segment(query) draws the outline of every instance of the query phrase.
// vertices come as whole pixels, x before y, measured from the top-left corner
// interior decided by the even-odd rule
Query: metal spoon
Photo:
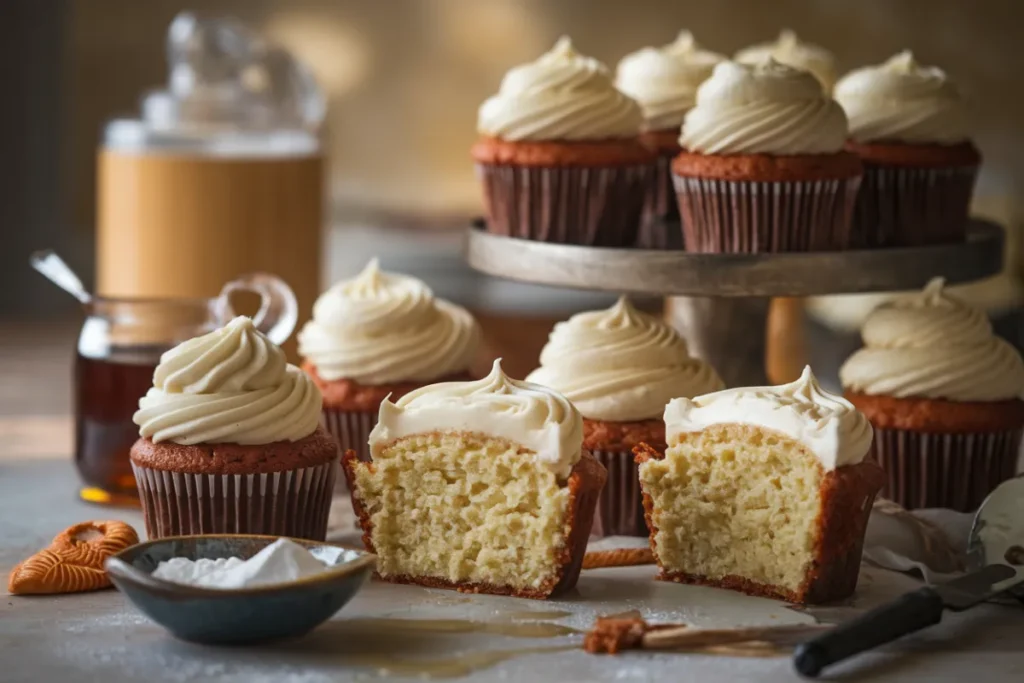
[[[83,304],[88,305],[92,300],[92,295],[86,291],[79,278],[63,260],[52,250],[47,249],[35,252],[30,257],[30,265],[59,287],[73,296]]]
[[[1019,596],[1024,595],[1024,476],[1003,483],[990,494],[976,514],[969,540],[969,571],[961,577],[941,585],[928,586],[904,595],[799,646],[794,655],[794,664],[798,672],[809,677],[816,677],[826,667],[940,622],[945,609],[962,611],[1006,592]]]

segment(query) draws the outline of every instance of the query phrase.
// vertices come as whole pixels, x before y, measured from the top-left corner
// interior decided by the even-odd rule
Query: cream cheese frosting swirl
[[[299,369],[287,363],[283,352],[256,329],[249,317],[239,316],[220,329],[182,343],[163,354],[154,374],[152,387],[141,400],[132,420],[140,427],[140,435],[158,443],[167,441],[184,445],[219,443],[255,445],[304,439],[318,429],[321,407],[321,394],[311,379]]]
[[[681,434],[697,432],[717,424],[743,423],[780,432],[799,442],[816,455],[825,471],[861,462],[869,451],[873,437],[873,430],[867,418],[848,401],[823,389],[808,366],[797,381],[779,386],[749,387],[729,389],[691,399],[682,398],[674,400],[667,406],[664,415],[667,439],[670,446]]]
[[[715,64],[726,59],[723,55],[701,49],[689,31],[682,31],[673,43],[660,47],[646,47],[624,57],[617,66],[616,87],[640,103],[644,116],[643,131],[657,131],[679,128],[687,111],[694,106],[697,87],[711,75]]]
[[[356,278],[337,283],[321,296],[314,305],[312,320],[305,325],[298,337],[300,354],[314,365],[319,376],[328,381],[347,379],[370,385],[409,381],[423,382],[466,371],[472,362],[479,342],[479,329],[472,315],[463,308],[436,298],[426,284],[415,278],[381,271],[375,258]]]
[[[638,104],[615,88],[608,68],[598,60],[578,54],[567,37],[562,37],[552,50],[533,62],[515,67],[508,72],[502,81],[498,94],[486,100],[479,110],[478,131],[483,135],[511,141],[592,140],[635,137],[639,132],[644,117]]]
[[[840,369],[840,378],[844,388],[857,393],[905,398],[909,397],[970,402],[998,401],[1019,398],[1024,392],[1024,364],[1019,353],[1008,343],[994,335],[990,322],[984,313],[967,305],[946,292],[941,277],[930,282],[922,292],[903,296],[878,308],[868,316],[862,329],[865,347],[854,353]]]
[[[369,441],[372,454],[377,457],[384,446],[397,439],[416,434],[435,431],[476,432],[509,440],[533,451],[538,462],[552,470],[559,479],[565,480],[581,456],[583,435],[582,418],[579,412],[566,397],[547,387],[511,379],[502,371],[500,359],[495,361],[489,375],[481,380],[466,382],[451,382],[429,385],[405,395],[396,402],[385,400],[380,407],[378,423],[370,434]]]
[[[752,46],[739,51],[734,58],[737,62],[751,64],[761,63],[767,56],[792,67],[808,71],[816,77],[826,91],[831,91],[836,81],[835,59],[831,52],[819,46],[800,41],[795,32],[789,29],[784,29],[780,33],[776,41]]]
[[[529,375],[525,380],[550,387],[564,394],[587,419],[614,421],[633,421],[659,418],[671,398],[695,396],[724,388],[723,382],[709,365],[690,356],[684,339],[671,327],[655,317],[636,310],[625,296],[608,310],[582,313],[556,325],[540,357],[541,366]]]
[[[847,136],[847,122],[842,108],[825,93],[818,82],[809,73],[779,63],[770,58],[754,66],[722,61],[715,68],[711,77],[700,86],[697,93],[696,106],[686,114],[679,145],[692,152],[721,155],[740,154],[762,154],[785,155],[836,153],[842,149]]]
[[[956,86],[940,68],[920,66],[910,51],[904,51],[882,64],[853,70],[836,85],[835,98],[845,110],[849,120],[851,137],[860,142],[884,141],[925,144],[953,144],[965,141],[969,138],[966,106]]]

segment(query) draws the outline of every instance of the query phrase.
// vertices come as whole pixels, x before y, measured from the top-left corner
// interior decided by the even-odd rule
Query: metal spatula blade
[[[943,585],[929,586],[906,594],[891,603],[879,607],[858,618],[843,624],[823,635],[799,646],[794,655],[795,668],[804,676],[816,677],[825,667],[940,622],[944,609],[962,611],[1008,590],[1024,589],[1024,478],[1017,478],[1003,483],[987,498],[976,515],[969,541],[969,573]]]

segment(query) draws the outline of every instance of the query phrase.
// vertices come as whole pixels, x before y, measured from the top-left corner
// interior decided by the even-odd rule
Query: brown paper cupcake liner
[[[640,225],[647,180],[651,171],[651,165],[602,167],[537,167],[477,164],[477,172],[483,186],[488,230],[496,234],[538,241],[593,246],[626,247],[635,243]]]
[[[855,245],[862,248],[924,245],[964,241],[977,167],[923,168],[894,167],[865,163],[864,175],[854,211],[852,232]]]
[[[371,460],[368,443],[370,433],[377,424],[379,412],[375,411],[371,412],[336,410],[332,410],[325,408],[322,412],[322,421],[326,430],[334,437],[339,446],[340,454],[350,449],[356,452],[360,459],[367,462]],[[344,477],[339,477],[339,486],[344,486]]]
[[[684,240],[687,251],[705,253],[743,253],[828,251],[849,248],[851,241],[851,218],[861,177],[804,181],[768,182],[724,180],[673,175],[679,205]]]
[[[642,494],[639,481],[638,466],[635,461],[631,450],[615,451],[591,449],[591,453],[606,469],[608,473],[607,483],[599,496],[592,535],[603,536],[648,536],[649,532],[645,521]]]
[[[1015,476],[1018,456],[1024,430],[968,434],[940,434],[875,428],[873,452],[886,474],[886,485],[881,495],[898,503],[907,509],[942,507],[964,512],[976,511],[988,494],[1002,482]]]
[[[241,475],[193,474],[157,470],[132,464],[142,504],[147,535],[151,540],[170,536],[208,534],[264,534],[319,540],[325,539],[334,482],[337,475],[338,461],[333,460],[322,465],[274,473]]]
[[[647,184],[643,214],[644,222],[651,221],[678,221],[680,216],[678,202],[676,196],[671,166],[674,155],[663,155],[658,157],[654,165],[652,175]]]

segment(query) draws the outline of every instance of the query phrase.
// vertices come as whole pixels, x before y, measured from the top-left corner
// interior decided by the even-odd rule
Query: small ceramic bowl
[[[252,535],[203,535],[164,538],[132,546],[109,558],[105,565],[113,584],[139,609],[178,638],[206,644],[242,644],[303,635],[328,619],[347,603],[362,586],[375,568],[376,555],[326,543],[299,539],[291,539],[312,552],[328,566],[323,573],[288,583],[227,590],[196,587],[155,579],[151,574],[161,561],[182,557],[194,560],[236,557],[248,559],[280,537]]]

